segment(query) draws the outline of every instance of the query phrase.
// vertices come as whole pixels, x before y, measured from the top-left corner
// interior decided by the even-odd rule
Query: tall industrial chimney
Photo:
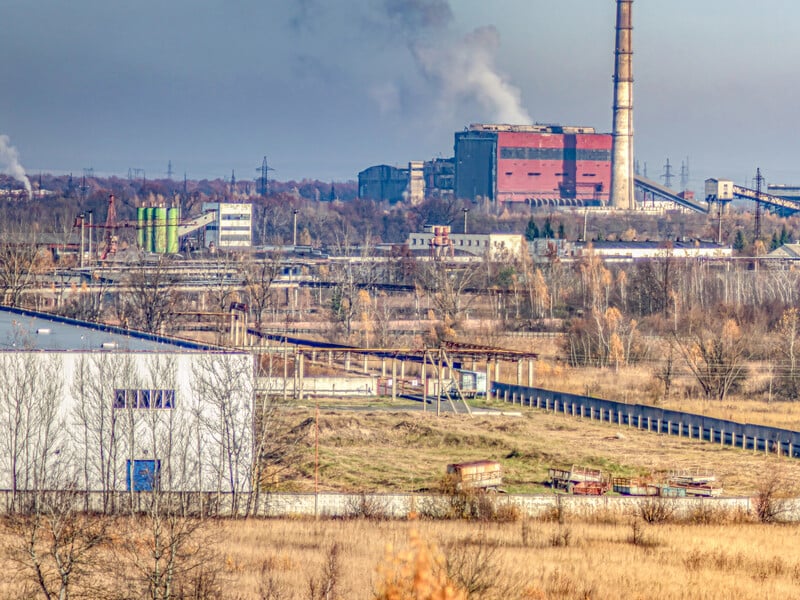
[[[632,0],[617,0],[616,39],[614,85],[612,168],[610,204],[615,208],[628,210],[635,208],[634,200],[633,159],[633,94],[632,49]]]

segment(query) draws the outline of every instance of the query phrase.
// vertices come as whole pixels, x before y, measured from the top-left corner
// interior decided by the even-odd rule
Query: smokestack
[[[612,162],[611,193],[610,203],[614,208],[627,210],[635,208],[633,188],[633,94],[632,49],[632,0],[617,0],[616,41],[614,83],[613,129]]]

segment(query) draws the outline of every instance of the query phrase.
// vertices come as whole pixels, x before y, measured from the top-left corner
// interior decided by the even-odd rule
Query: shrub
[[[349,518],[357,518],[371,520],[386,520],[389,516],[388,506],[385,499],[371,494],[361,493],[356,497],[352,497],[348,499],[345,509],[345,515]]]
[[[415,530],[410,535],[410,549],[388,554],[378,568],[379,580],[374,598],[378,600],[466,600],[467,596],[447,575],[445,560],[437,548],[423,540]]]
[[[673,519],[676,509],[675,503],[670,499],[659,497],[648,497],[642,499],[638,505],[638,509],[639,515],[646,523],[653,524],[667,523]]]

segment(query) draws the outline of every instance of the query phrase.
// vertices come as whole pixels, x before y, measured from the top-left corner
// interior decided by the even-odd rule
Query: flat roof
[[[30,350],[47,351],[122,351],[149,352],[170,352],[212,350],[220,351],[225,349],[184,340],[180,340],[138,331],[131,331],[117,327],[87,322],[16,308],[0,307],[0,351],[26,351]]]

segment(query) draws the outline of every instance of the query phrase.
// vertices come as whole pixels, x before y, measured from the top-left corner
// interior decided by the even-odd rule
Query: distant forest
[[[269,179],[267,195],[259,195],[259,181],[191,180],[149,179],[142,177],[55,176],[44,174],[31,178],[33,191],[46,190],[48,194],[31,199],[0,199],[0,228],[64,235],[74,226],[78,215],[92,213],[94,224],[105,223],[109,194],[115,194],[117,218],[123,225],[133,222],[137,206],[162,205],[180,206],[183,219],[199,215],[204,202],[249,202],[253,204],[253,240],[258,245],[291,243],[296,210],[298,243],[318,247],[340,247],[381,243],[402,244],[412,231],[420,231],[425,224],[450,225],[455,233],[464,232],[465,216],[469,233],[518,233],[529,237],[554,237],[572,240],[585,239],[613,241],[696,239],[717,240],[719,225],[716,216],[671,211],[661,214],[634,212],[607,214],[587,212],[580,208],[558,210],[546,207],[531,209],[525,205],[482,205],[451,198],[428,198],[419,205],[382,203],[357,198],[357,183],[308,180],[283,182]],[[760,254],[783,243],[797,240],[800,233],[800,218],[794,216],[785,218],[769,213],[762,215],[762,240],[753,240],[753,209],[747,205],[732,209],[722,218],[722,243],[733,245],[737,253],[744,255]],[[0,174],[0,190],[20,190],[20,182]],[[133,230],[126,232],[123,226],[122,237],[133,235]]]

